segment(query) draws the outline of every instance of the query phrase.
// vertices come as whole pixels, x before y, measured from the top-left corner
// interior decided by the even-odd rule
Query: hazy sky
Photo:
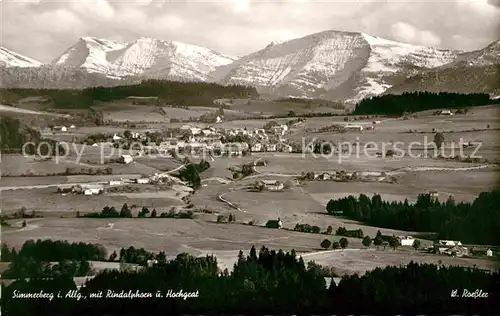
[[[84,35],[124,41],[130,41],[142,36],[154,37],[159,39],[180,41],[204,46],[229,55],[241,56],[263,48],[270,42],[295,38],[330,29],[362,32],[399,41],[438,47],[466,50],[479,49],[500,38],[500,0],[431,0],[417,2],[413,1],[356,1],[352,0],[336,1],[301,0],[263,1],[235,0],[201,1],[149,0],[0,0],[1,20],[0,45],[43,62],[50,62]]]

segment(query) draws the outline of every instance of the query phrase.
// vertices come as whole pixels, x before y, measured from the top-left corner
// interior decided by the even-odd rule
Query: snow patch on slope
[[[402,64],[407,63],[417,67],[426,68],[432,68],[440,66],[453,61],[457,56],[457,52],[448,50],[440,50],[433,48],[397,42],[361,33],[363,37],[371,47],[371,53],[364,71],[369,72],[390,72],[394,73],[400,70]]]
[[[4,47],[0,47],[0,66],[5,67],[39,67],[44,64],[40,62],[10,50]]]
[[[259,51],[244,57],[229,66],[218,68],[213,77],[217,82],[225,84],[239,84],[255,86],[263,91],[268,91],[286,95],[319,97],[326,94],[330,91],[341,98],[351,98],[360,99],[367,96],[381,94],[393,84],[397,78],[419,70],[436,67],[450,62],[457,57],[458,52],[396,42],[362,33],[335,31],[325,31],[278,44],[272,43]]]

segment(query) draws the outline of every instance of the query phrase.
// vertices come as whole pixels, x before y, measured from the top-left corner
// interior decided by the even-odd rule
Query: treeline
[[[106,249],[100,245],[80,242],[71,244],[66,241],[38,240],[35,242],[34,240],[27,240],[19,251],[14,248],[9,249],[8,245],[3,243],[1,247],[1,262],[9,262],[9,266],[2,274],[2,279],[46,278],[77,277],[92,275],[94,272],[91,267],[89,261],[101,261],[106,260],[107,256]]]
[[[459,240],[466,243],[475,244],[500,245],[500,200],[500,190],[494,190],[490,192],[483,192],[471,203],[455,203],[451,195],[445,203],[441,203],[427,194],[420,194],[415,204],[411,204],[406,200],[402,202],[394,202],[383,201],[380,195],[374,195],[371,199],[362,193],[358,198],[351,196],[335,200],[330,200],[327,204],[326,209],[329,214],[333,215],[338,211],[342,211],[346,217],[375,226],[408,231],[425,232],[437,232],[440,239],[448,239]]]
[[[325,276],[333,274],[315,264],[306,265],[301,257],[297,257],[295,251],[287,252],[270,250],[263,246],[258,253],[254,247],[247,256],[240,252],[232,272],[219,270],[216,257],[210,256],[196,258],[186,254],[180,254],[176,258],[136,271],[104,271],[87,281],[78,293],[89,298],[91,293],[103,293],[103,298],[81,300],[64,298],[69,290],[76,290],[76,286],[69,278],[19,280],[7,287],[2,287],[2,306],[4,315],[39,315],[41,310],[48,315],[96,315],[103,314],[126,315],[227,314],[411,314],[417,312],[425,314],[496,314],[500,307],[500,276],[499,272],[490,274],[480,270],[411,263],[404,267],[379,268],[364,275],[344,276],[337,285],[332,280],[330,288],[326,287]],[[13,299],[14,291],[25,293],[38,293],[42,290],[46,293],[61,293],[63,298],[45,299]],[[120,299],[105,299],[108,290],[118,293],[152,293],[150,298]],[[459,289],[461,297],[464,288],[473,291],[478,288],[484,293],[488,293],[486,298],[451,297],[452,290]],[[170,298],[156,297],[156,292],[165,295],[170,290],[176,292],[182,291],[186,297]]]
[[[91,276],[94,272],[89,262],[84,260],[66,260],[57,262],[37,261],[32,259],[26,260],[23,258],[19,258],[12,261],[7,269],[2,274],[3,279],[41,278],[78,277]]]
[[[75,243],[69,243],[66,241],[61,241],[43,240],[39,239],[35,242],[34,240],[29,240],[24,243],[21,249],[17,251],[13,247],[10,251],[8,245],[3,243],[1,247],[1,262],[9,262],[18,259],[32,259],[36,261],[52,261],[75,260],[80,260],[101,261],[107,259],[107,255],[106,250],[103,246],[95,244],[81,242]]]
[[[95,212],[87,213],[82,215],[77,211],[77,217],[92,218],[133,218],[132,212],[126,202],[119,212],[113,207],[105,206],[101,212]],[[168,212],[164,212],[158,215],[156,208],[151,211],[146,207],[142,207],[142,209],[137,213],[137,218],[169,218],[190,219],[194,219],[194,212],[190,210],[184,211],[176,212],[172,209]]]
[[[296,224],[293,230],[295,231],[309,233],[319,234],[321,229],[317,226],[312,226],[308,224]]]
[[[346,114],[337,113],[331,112],[317,112],[301,113],[297,113],[293,112],[293,114],[289,112],[287,114],[279,115],[267,115],[251,116],[247,116],[239,118],[237,119],[240,120],[256,120],[263,119],[261,120],[278,119],[287,118],[291,117],[302,118],[327,117],[345,116]]]
[[[405,113],[409,113],[428,110],[446,108],[460,108],[493,104],[499,102],[496,100],[491,100],[489,95],[485,93],[471,93],[467,94],[443,92],[436,93],[430,92],[407,92],[400,95],[387,95],[375,96],[363,99],[355,107],[354,115],[378,114],[391,115],[401,115]]]
[[[44,96],[48,97],[56,108],[75,109],[89,108],[101,102],[107,102],[124,99],[128,97],[156,97],[158,105],[166,104],[164,105],[173,104],[183,106],[212,106],[214,100],[221,98],[241,98],[254,97],[258,96],[256,89],[252,87],[233,85],[225,86],[213,83],[172,81],[162,80],[144,80],[140,84],[109,87],[99,87],[87,88],[82,90],[66,89],[6,89],[10,92],[22,97],[37,96]]]
[[[338,109],[343,109],[345,108],[343,104],[342,103],[324,99],[315,99],[301,98],[287,97],[289,98],[284,98],[276,100],[274,101],[283,103],[288,102],[302,104],[309,105],[313,105],[326,107],[330,107]]]

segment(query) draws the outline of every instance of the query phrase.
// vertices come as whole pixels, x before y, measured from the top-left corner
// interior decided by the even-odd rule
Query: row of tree
[[[119,213],[114,207],[105,206],[101,212],[95,212],[89,213],[82,215],[77,211],[77,217],[96,218],[134,218],[131,209],[126,203],[124,203]],[[174,208],[167,212],[163,212],[159,215],[155,208],[151,212],[147,207],[143,207],[137,214],[137,218],[158,218],[187,218],[191,219],[194,218],[194,212],[190,210],[183,212],[175,212]]]
[[[489,95],[485,93],[471,93],[467,94],[443,92],[436,93],[430,92],[407,92],[400,95],[394,95],[390,94],[365,98],[358,103],[353,114],[358,115],[372,114],[395,115],[401,115],[405,113],[445,108],[460,108],[487,105],[497,103],[497,100],[491,100]]]
[[[364,234],[362,230],[361,229],[353,230],[348,230],[344,227],[339,227],[336,231],[336,235],[338,236],[342,236],[356,238],[363,238],[364,236]]]
[[[451,239],[473,244],[500,245],[500,200],[500,190],[494,190],[490,192],[483,192],[471,203],[456,203],[451,195],[446,202],[442,203],[428,194],[420,194],[416,202],[412,205],[406,200],[402,202],[394,202],[383,201],[380,195],[374,195],[371,199],[364,194],[360,194],[359,199],[352,196],[344,198],[330,200],[327,204],[326,209],[329,214],[333,215],[341,210],[346,217],[375,226],[400,230],[422,232],[437,232],[440,239]]]
[[[66,260],[55,263],[46,261],[37,261],[32,258],[19,257],[10,262],[8,269],[2,273],[2,279],[43,278],[74,277],[80,277],[93,275],[94,271],[88,261],[82,260]]]
[[[356,274],[342,277],[339,283],[333,282],[327,289],[325,276],[333,276],[333,273],[315,264],[307,264],[294,252],[274,251],[263,246],[258,253],[254,247],[247,256],[240,252],[232,272],[219,270],[217,259],[212,256],[197,258],[182,253],[172,260],[159,262],[154,266],[136,271],[103,271],[88,281],[77,293],[88,298],[103,293],[102,298],[81,300],[64,298],[70,290],[76,290],[76,286],[70,278],[62,278],[19,280],[8,286],[2,286],[2,306],[4,315],[39,315],[41,310],[46,315],[88,315],[109,314],[120,315],[228,314],[346,314],[415,314],[458,314],[496,314],[500,308],[500,273],[488,273],[479,270],[411,263],[406,266],[378,268],[361,276]],[[119,293],[151,293],[151,298],[119,299],[105,299],[108,291]],[[13,293],[38,293],[42,291],[55,294],[55,299],[15,299]],[[464,289],[480,289],[488,297],[476,298],[461,297]],[[175,292],[192,293],[191,297],[183,298],[164,297],[169,290]],[[63,298],[56,297],[60,291]]]
[[[348,238],[343,237],[338,241],[333,241],[333,242],[328,239],[324,239],[321,243],[320,246],[325,249],[329,249],[330,247],[333,249],[337,249],[341,248],[343,249],[347,248],[347,247],[349,243],[347,239]]]
[[[100,211],[102,212],[93,212],[82,215],[81,216],[79,212],[77,212],[77,217],[98,218],[132,218],[133,216],[131,210],[125,202],[122,207],[119,213],[114,206],[108,207],[110,206],[106,206]]]

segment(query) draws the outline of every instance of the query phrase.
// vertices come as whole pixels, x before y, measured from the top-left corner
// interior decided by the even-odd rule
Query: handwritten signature
[[[475,298],[473,299],[482,298],[488,298],[488,292],[486,292],[480,289],[477,289],[473,291],[467,290],[469,289],[463,289],[460,293],[458,289],[455,289],[451,291],[451,295],[449,295],[453,298]]]

